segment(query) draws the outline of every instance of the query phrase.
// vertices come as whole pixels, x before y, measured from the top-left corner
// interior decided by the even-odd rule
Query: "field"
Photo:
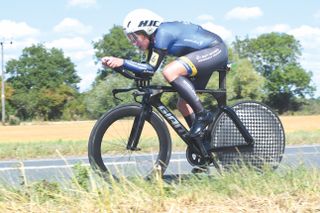
[[[315,131],[320,130],[320,115],[315,115],[313,116],[286,116],[280,117],[281,120],[283,124],[285,131],[286,132],[290,133],[292,132],[303,131],[307,132],[311,131]]]
[[[94,125],[95,121],[79,121],[75,122],[53,122],[31,123],[25,123],[19,126],[0,126],[0,142],[20,142],[53,141],[83,141],[88,139],[90,132]],[[301,132],[311,132],[315,131],[320,130],[320,114],[315,116],[285,116],[280,118],[283,123],[284,128],[286,133]]]
[[[68,156],[72,155],[81,156],[87,155],[87,144],[91,129],[92,129],[96,121],[79,121],[75,122],[52,122],[30,123],[24,123],[19,126],[0,126],[0,159],[24,159],[50,157],[59,157],[58,152],[64,156]],[[315,116],[293,116],[281,117],[286,133],[286,145],[309,144],[320,144],[320,115]],[[171,134],[173,142],[173,151],[184,151],[186,146],[173,130],[171,128]],[[117,132],[129,132],[129,130],[125,130],[122,122],[127,122],[122,120],[112,131]],[[149,124],[149,127],[145,127],[147,131],[144,136],[151,136],[152,132]]]

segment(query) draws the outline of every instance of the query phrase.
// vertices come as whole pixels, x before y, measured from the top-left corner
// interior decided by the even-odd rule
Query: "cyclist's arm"
[[[146,63],[140,63],[125,59],[124,62],[123,67],[126,69],[136,73],[147,73],[145,72],[153,73],[158,69],[165,55],[165,50],[153,49],[149,57],[148,58],[148,62]]]

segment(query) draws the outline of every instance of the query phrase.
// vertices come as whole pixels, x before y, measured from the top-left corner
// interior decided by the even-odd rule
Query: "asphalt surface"
[[[42,159],[18,161],[14,160],[10,161],[0,161],[0,183],[4,184],[17,185],[24,183],[29,183],[42,180],[62,182],[68,183],[74,175],[72,167],[73,168],[75,164],[89,165],[87,157],[72,157],[64,159]],[[282,169],[296,167],[300,165],[304,165],[307,167],[311,167],[320,168],[320,145],[304,145],[302,146],[291,146],[286,148],[284,156],[279,169]],[[193,167],[188,163],[183,152],[177,152],[173,153],[168,167],[165,174],[168,177],[190,174]],[[125,164],[128,162],[117,162],[117,164]],[[107,162],[112,162],[112,158],[108,157],[109,158]]]

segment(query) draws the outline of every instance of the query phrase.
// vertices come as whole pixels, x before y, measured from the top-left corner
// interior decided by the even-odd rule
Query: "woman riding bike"
[[[178,101],[177,106],[190,128],[189,136],[195,138],[200,135],[212,119],[211,113],[205,110],[194,89],[205,89],[206,86],[212,74],[216,70],[226,68],[228,57],[227,48],[222,39],[217,35],[204,29],[200,26],[194,24],[182,22],[164,22],[160,16],[151,11],[144,9],[138,9],[129,13],[125,18],[123,24],[124,31],[130,42],[141,50],[148,51],[147,63],[140,63],[125,59],[110,56],[102,57],[102,64],[108,67],[113,68],[122,67],[133,72],[143,74],[153,74],[158,68],[166,55],[176,56],[177,59],[165,66],[162,73],[165,78],[176,90],[180,97]]]

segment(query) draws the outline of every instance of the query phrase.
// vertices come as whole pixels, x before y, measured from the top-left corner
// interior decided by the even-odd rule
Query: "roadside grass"
[[[298,131],[287,133],[286,136],[287,144],[289,145],[293,145],[312,144],[320,144],[320,130],[315,130],[317,131]]]
[[[80,141],[71,141],[60,140],[56,141],[49,141],[23,142],[6,142],[8,143],[0,142],[0,160],[11,159],[21,159],[19,160],[34,158],[40,158],[47,157],[51,158],[58,157],[57,151],[64,156],[87,156],[87,141],[82,140]],[[286,145],[318,144],[320,144],[320,130],[316,131],[302,131],[290,132],[286,134]],[[182,140],[178,138],[173,136],[172,141],[173,151],[185,151],[186,146]],[[153,150],[153,147],[146,146],[147,152]],[[110,148],[107,146],[102,149],[107,150]]]
[[[27,142],[29,143],[23,142],[18,142],[0,143],[0,159],[20,159],[20,160],[32,158],[54,157],[58,157],[57,150],[64,156],[73,156],[71,155],[79,156],[87,154],[87,141],[66,141],[60,140],[58,141],[51,141]]]
[[[300,167],[280,169],[276,171],[266,170],[262,173],[257,173],[251,169],[243,168],[210,176],[205,175],[189,176],[171,181],[164,181],[156,175],[152,180],[146,181],[140,178],[132,179],[121,178],[118,182],[112,179],[105,181],[84,166],[76,166],[73,182],[66,184],[59,184],[42,181],[20,186],[15,188],[4,185],[0,186],[0,212],[7,212],[320,212],[320,169]]]

